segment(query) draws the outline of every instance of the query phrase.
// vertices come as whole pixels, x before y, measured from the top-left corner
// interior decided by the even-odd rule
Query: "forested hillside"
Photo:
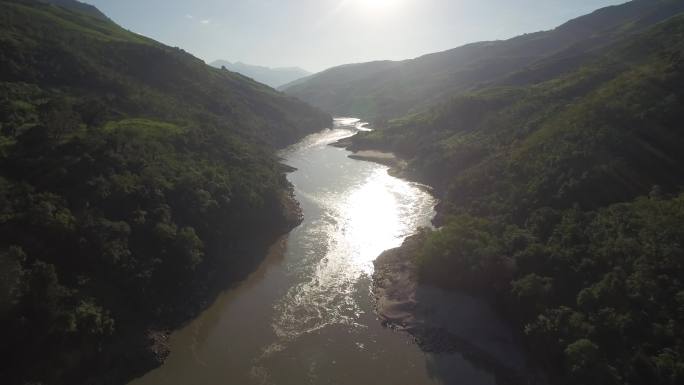
[[[628,35],[638,33],[678,12],[684,11],[684,3],[680,0],[639,0],[617,6],[601,9],[591,14],[577,18],[552,30],[528,34],[507,40],[475,43],[446,51],[398,62],[386,61],[346,65],[329,69],[291,85],[282,87],[286,92],[329,112],[344,116],[357,116],[378,122],[402,116],[410,112],[418,112],[442,102],[452,95],[501,84],[523,85],[533,83],[575,70],[589,58],[601,55],[605,47]]]
[[[0,269],[0,354],[4,359],[0,374],[3,384],[30,384],[120,383],[155,364],[149,330],[173,326],[192,315],[215,285],[235,279],[255,261],[272,238],[288,230],[299,219],[291,199],[291,188],[273,151],[330,124],[330,117],[294,99],[237,74],[212,68],[187,53],[124,30],[92,7],[73,1],[1,0],[0,5]]]
[[[538,63],[523,84],[489,87],[462,94],[425,112],[395,120],[374,132],[358,135],[353,147],[389,149],[409,160],[405,175],[435,186],[442,201],[438,210],[441,229],[425,233],[413,252],[424,282],[488,297],[517,324],[531,351],[545,366],[553,384],[679,384],[684,382],[684,205],[684,126],[684,16],[678,15],[636,35],[628,34],[605,47],[600,55],[590,52],[577,56],[578,68],[560,71],[555,60]],[[615,30],[631,29],[631,23]]]

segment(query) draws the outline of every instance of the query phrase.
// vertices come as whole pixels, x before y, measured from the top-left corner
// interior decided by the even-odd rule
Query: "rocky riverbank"
[[[400,170],[406,167],[406,162],[402,160],[397,157],[392,153],[378,151],[372,150],[364,150],[362,151],[358,151],[349,156],[349,158],[358,160],[367,161],[371,161],[388,166],[392,169]]]
[[[542,377],[529,367],[524,354],[510,327],[502,321],[494,310],[486,301],[478,299],[460,292],[447,291],[419,283],[418,271],[415,261],[415,255],[424,235],[420,233],[406,239],[401,247],[384,252],[375,262],[375,272],[373,276],[373,293],[375,298],[377,314],[385,326],[409,333],[423,350],[428,352],[450,354],[456,353],[462,355],[470,361],[496,375],[498,384],[544,384]]]
[[[384,165],[389,167],[388,173],[393,176],[400,178],[407,179],[406,174],[406,170],[408,165],[407,161],[398,157],[394,153],[371,149],[359,148],[354,143],[352,137],[343,139],[331,144],[331,146],[343,148],[353,153],[347,157],[352,159],[372,162]]]

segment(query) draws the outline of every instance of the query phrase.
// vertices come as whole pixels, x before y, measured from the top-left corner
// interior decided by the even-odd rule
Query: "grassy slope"
[[[151,328],[173,327],[196,312],[217,283],[217,270],[235,280],[256,261],[269,238],[292,227],[292,216],[284,212],[283,200],[291,191],[273,151],[329,124],[330,117],[288,96],[236,74],[214,69],[179,49],[166,46],[122,29],[93,9],[74,2],[60,1],[58,7],[40,1],[2,1],[0,5],[0,278],[0,325],[3,343],[0,352],[5,361],[0,376],[8,384],[39,383],[121,383],[156,364],[145,333]]]

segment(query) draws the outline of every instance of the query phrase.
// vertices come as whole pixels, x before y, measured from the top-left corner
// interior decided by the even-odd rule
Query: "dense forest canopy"
[[[169,325],[193,313],[200,302],[193,297],[210,289],[217,270],[236,275],[252,261],[269,238],[287,230],[298,217],[286,210],[291,188],[273,151],[330,124],[330,116],[243,76],[210,67],[186,53],[124,30],[94,8],[74,1],[4,1],[0,2],[0,283],[0,322],[3,363],[0,376],[5,384],[40,383],[120,383],[132,374],[150,367],[154,357],[147,351],[147,329]]]
[[[558,67],[556,60],[544,60],[506,77],[511,81],[459,94],[431,109],[391,121],[380,129],[354,138],[354,148],[380,148],[393,151],[409,160],[406,175],[437,187],[440,230],[423,232],[413,252],[423,282],[466,290],[491,299],[518,327],[531,351],[544,365],[553,384],[679,384],[684,382],[684,248],[684,157],[681,151],[684,144],[684,15],[673,13],[664,21],[638,33],[614,34],[616,30],[629,31],[633,24],[616,27],[600,55],[590,51],[576,57],[577,68]],[[676,2],[661,1],[663,13]],[[591,39],[608,40],[599,33]]]

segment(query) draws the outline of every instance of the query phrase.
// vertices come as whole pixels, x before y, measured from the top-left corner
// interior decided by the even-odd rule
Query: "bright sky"
[[[296,66],[315,71],[342,64],[384,59],[405,59],[452,48],[475,41],[509,38],[524,33],[552,28],[568,20],[605,6],[623,3],[627,0],[84,0],[94,5],[124,27],[172,46],[178,46],[208,62],[220,59],[274,67],[283,66]]]

